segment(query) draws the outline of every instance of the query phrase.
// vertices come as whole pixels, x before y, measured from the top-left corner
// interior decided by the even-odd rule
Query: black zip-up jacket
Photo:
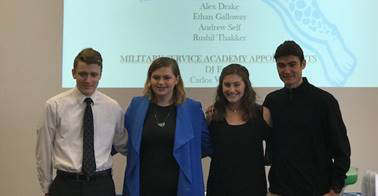
[[[350,166],[350,146],[345,127],[337,100],[329,93],[310,84],[305,77],[303,83],[298,87],[293,89],[283,88],[267,95],[263,105],[270,109],[273,125],[270,142],[267,149],[271,152],[272,165],[269,174],[269,190],[273,193],[286,196],[318,196],[327,193],[330,189],[339,190],[343,187],[347,172]]]

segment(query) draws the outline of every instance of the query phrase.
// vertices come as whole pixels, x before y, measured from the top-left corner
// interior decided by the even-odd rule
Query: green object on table
[[[345,180],[345,185],[349,185],[354,184],[357,182],[358,176],[358,169],[354,167],[350,167],[350,168],[346,174],[347,178]]]

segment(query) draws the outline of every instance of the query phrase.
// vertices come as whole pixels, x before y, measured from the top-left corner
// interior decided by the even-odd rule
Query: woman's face
[[[231,74],[224,77],[222,84],[223,93],[228,102],[232,104],[239,103],[241,99],[244,95],[245,89],[245,84],[241,77],[239,75],[235,74]]]
[[[170,100],[172,97],[174,88],[177,84],[178,83],[178,79],[173,73],[171,67],[162,67],[152,72],[151,76],[150,81],[151,88],[155,95],[157,99],[159,99]]]

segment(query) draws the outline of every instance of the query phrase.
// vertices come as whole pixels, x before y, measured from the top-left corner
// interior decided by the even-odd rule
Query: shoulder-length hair
[[[173,94],[172,99],[174,104],[177,105],[183,103],[185,99],[185,93],[183,81],[181,77],[181,76],[178,64],[176,60],[172,58],[166,57],[162,57],[155,59],[151,64],[148,70],[147,77],[144,87],[144,95],[148,97],[152,102],[156,102],[156,98],[154,93],[152,89],[151,88],[151,82],[150,84],[152,73],[156,70],[163,67],[167,67],[171,68],[172,72],[178,80],[178,82],[174,88],[173,90]]]
[[[213,119],[216,121],[223,121],[225,117],[226,111],[226,107],[229,103],[225,97],[223,93],[223,81],[226,76],[234,74],[240,76],[245,85],[244,95],[241,99],[241,108],[244,112],[242,119],[245,121],[256,117],[256,93],[253,89],[251,83],[249,79],[249,73],[247,69],[243,66],[239,64],[231,64],[225,67],[224,67],[221,73],[218,86],[215,100],[214,107]]]

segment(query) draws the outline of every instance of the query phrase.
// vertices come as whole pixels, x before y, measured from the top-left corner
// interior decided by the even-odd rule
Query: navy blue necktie
[[[83,101],[87,104],[86,107],[83,120],[83,131],[84,129],[83,138],[83,154],[82,167],[82,171],[84,174],[91,175],[96,171],[96,165],[94,151],[94,132],[93,115],[91,105],[93,102],[91,98],[87,98]]]

